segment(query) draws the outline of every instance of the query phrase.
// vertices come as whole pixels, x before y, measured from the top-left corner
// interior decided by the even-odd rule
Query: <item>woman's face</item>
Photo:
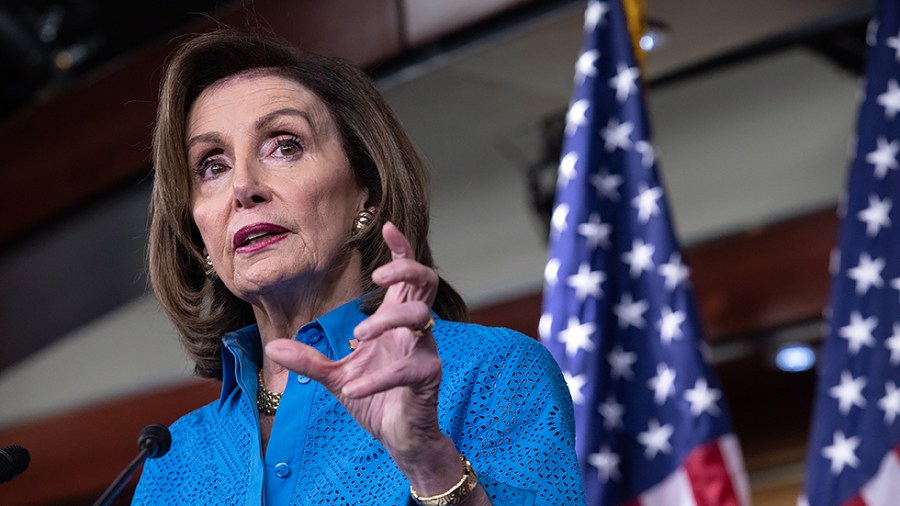
[[[189,111],[187,126],[188,163],[192,173],[192,214],[217,273],[228,288],[240,298],[254,304],[259,297],[297,294],[298,290],[313,289],[323,284],[358,283],[358,272],[345,272],[350,253],[346,246],[355,215],[366,206],[367,192],[356,183],[343,150],[336,126],[328,111],[317,97],[294,81],[279,76],[254,74],[236,76],[217,83],[202,92]]]

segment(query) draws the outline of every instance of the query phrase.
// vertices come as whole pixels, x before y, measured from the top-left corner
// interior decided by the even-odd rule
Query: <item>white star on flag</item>
[[[673,311],[667,306],[663,306],[661,310],[661,316],[657,323],[657,327],[660,333],[660,338],[665,344],[669,344],[675,339],[683,337],[683,333],[680,326],[686,321],[686,314],[682,311]]]
[[[641,156],[641,164],[644,168],[648,168],[652,167],[655,161],[655,150],[651,143],[643,140],[635,141],[635,149]]]
[[[592,271],[590,265],[586,262],[582,262],[577,273],[567,278],[567,285],[575,290],[576,299],[583,302],[588,295],[596,299],[600,298],[602,295],[601,283],[606,280],[606,275],[601,271]]]
[[[884,179],[889,170],[896,170],[898,166],[897,156],[900,151],[900,141],[895,140],[890,142],[882,136],[877,137],[877,149],[871,152],[866,155],[866,161],[874,166],[875,170],[874,174],[877,179]]]
[[[620,478],[619,467],[620,458],[618,454],[611,452],[608,446],[604,446],[599,452],[590,454],[587,461],[596,469],[598,478],[605,482],[610,479],[617,480]]]
[[[893,120],[900,108],[900,88],[896,79],[889,79],[887,86],[887,90],[882,94],[877,97],[877,103],[885,108],[885,119]]]
[[[577,152],[569,152],[561,159],[558,170],[557,184],[560,186],[564,186],[577,175],[576,165],[579,157]]]
[[[895,37],[889,37],[886,42],[887,46],[895,50],[895,60],[900,62],[900,33]]]
[[[677,374],[662,362],[657,365],[657,374],[647,381],[647,387],[654,391],[654,400],[657,405],[661,405],[665,403],[666,399],[674,394],[674,382]]]
[[[659,214],[660,210],[658,202],[662,195],[662,189],[659,187],[648,188],[643,182],[639,187],[639,194],[632,200],[632,204],[638,211],[638,218],[641,223],[647,223],[652,216]]]
[[[879,24],[877,20],[873,18],[870,21],[867,26],[866,37],[866,43],[870,46],[874,46],[877,42],[877,35]]]
[[[584,396],[581,390],[587,382],[587,378],[584,374],[572,375],[566,371],[563,371],[564,379],[567,385],[574,404],[583,404],[585,401]]]
[[[853,406],[861,408],[865,407],[866,401],[862,394],[862,390],[867,385],[867,380],[862,376],[854,378],[850,372],[845,370],[841,372],[841,377],[840,384],[834,386],[829,389],[829,395],[838,400],[840,413],[845,415],[849,413]]]
[[[599,245],[605,249],[609,249],[611,246],[609,239],[612,229],[611,225],[602,222],[599,213],[591,213],[587,222],[582,223],[577,226],[577,232],[581,235],[585,237],[587,246],[591,252]]]
[[[574,102],[570,107],[566,116],[566,123],[565,132],[570,135],[575,133],[579,127],[584,126],[587,120],[586,112],[590,106],[590,101],[585,99]]]
[[[882,200],[875,194],[869,194],[869,207],[858,212],[857,216],[862,222],[866,223],[866,234],[870,237],[875,237],[882,228],[891,226],[891,221],[889,216],[892,206],[892,200],[886,197]]]
[[[609,11],[610,7],[606,3],[594,0],[589,2],[585,12],[584,30],[587,32],[593,31],[599,23],[602,26],[605,16]]]
[[[556,206],[553,211],[551,218],[552,229],[556,232],[564,232],[567,228],[567,219],[569,211],[569,204],[563,203]]]
[[[634,67],[629,67],[621,62],[617,65],[618,73],[609,82],[610,86],[616,90],[616,99],[620,102],[625,102],[631,93],[637,91],[636,81],[639,76],[638,68]]]
[[[846,326],[840,328],[838,332],[839,336],[848,340],[848,350],[853,355],[857,354],[863,345],[873,347],[876,342],[872,333],[877,325],[877,317],[873,316],[863,319],[861,315],[858,311],[853,311],[850,316],[850,323]]]
[[[718,416],[720,412],[717,401],[721,399],[721,392],[717,389],[710,389],[705,378],[698,378],[695,384],[694,388],[686,390],[684,396],[690,404],[691,413],[696,416],[706,412],[713,416]]]
[[[629,271],[631,278],[638,278],[645,271],[652,269],[654,265],[652,258],[655,251],[655,245],[644,243],[642,239],[635,239],[632,244],[632,249],[622,254],[622,262],[630,267]]]
[[[665,287],[667,291],[672,291],[683,282],[688,279],[690,273],[689,268],[683,265],[680,254],[676,252],[671,255],[668,263],[659,266],[658,271],[665,279]]]
[[[632,146],[632,142],[630,136],[634,129],[634,125],[629,122],[620,123],[617,118],[610,118],[605,129],[599,134],[605,139],[605,151],[612,152],[618,149],[628,150]]]
[[[616,203],[619,199],[618,187],[624,182],[622,176],[610,174],[606,171],[601,171],[591,177],[591,184],[596,188],[598,195],[602,196]]]
[[[885,396],[880,399],[876,405],[885,412],[884,420],[887,425],[892,425],[898,414],[900,414],[900,391],[894,382],[887,382],[885,385]]]
[[[868,253],[862,252],[860,256],[859,264],[855,267],[848,269],[848,276],[856,282],[856,293],[863,296],[872,286],[877,287],[883,286],[883,282],[881,273],[885,266],[885,260],[881,258],[872,259]]]
[[[598,411],[604,419],[603,424],[608,431],[623,426],[623,417],[625,409],[623,405],[617,402],[611,395],[606,401],[598,406]]]
[[[637,437],[639,443],[645,446],[645,456],[648,460],[652,460],[661,452],[667,455],[671,450],[669,439],[674,431],[672,425],[668,424],[661,426],[657,419],[650,419],[647,431],[639,433]]]
[[[623,378],[630,381],[634,375],[631,367],[637,360],[637,355],[632,352],[625,352],[621,346],[616,346],[610,353],[607,358],[611,368],[611,376],[615,379]]]
[[[597,72],[595,65],[600,55],[598,50],[592,49],[581,54],[578,59],[575,66],[576,69],[575,78],[576,83],[581,83],[588,77],[594,77]]]
[[[885,342],[885,346],[890,352],[890,364],[894,366],[900,365],[900,323],[893,323],[893,333]]]
[[[579,350],[590,351],[594,349],[595,345],[591,338],[596,329],[596,325],[592,322],[580,322],[578,318],[574,316],[570,316],[567,328],[561,331],[558,336],[560,341],[565,344],[567,355],[571,357],[575,356]]]
[[[640,329],[644,328],[646,324],[643,314],[649,309],[649,303],[644,300],[633,301],[631,293],[624,293],[619,304],[614,307],[613,312],[617,316],[619,327],[624,329],[630,326]]]
[[[547,263],[544,270],[544,275],[545,283],[550,286],[555,285],[558,280],[558,272],[560,268],[561,263],[558,258],[550,258]]]
[[[541,316],[539,320],[538,327],[538,332],[541,339],[544,340],[548,339],[551,335],[552,329],[553,315],[549,312],[544,312]]]
[[[891,288],[900,291],[900,277],[896,278],[894,278],[890,283]]]
[[[843,469],[847,465],[854,468],[858,467],[860,462],[855,452],[860,443],[860,438],[856,436],[847,439],[842,431],[835,431],[832,445],[823,448],[822,455],[831,461],[831,470],[832,474],[839,474]]]

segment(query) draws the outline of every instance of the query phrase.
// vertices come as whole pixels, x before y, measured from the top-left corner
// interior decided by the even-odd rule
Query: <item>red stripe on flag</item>
[[[688,455],[684,463],[684,468],[690,482],[697,506],[741,506],[733,484],[717,440],[713,441],[698,447]]]
[[[846,501],[843,505],[844,506],[866,506],[865,502],[860,495],[857,495],[852,498]]]
[[[641,506],[639,499],[633,499],[626,502],[620,504],[620,506]]]

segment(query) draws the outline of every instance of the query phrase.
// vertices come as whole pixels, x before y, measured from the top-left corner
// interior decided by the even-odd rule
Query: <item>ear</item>
[[[378,209],[369,200],[370,193],[368,188],[361,186],[359,192],[357,203],[357,210],[370,209],[368,210]]]

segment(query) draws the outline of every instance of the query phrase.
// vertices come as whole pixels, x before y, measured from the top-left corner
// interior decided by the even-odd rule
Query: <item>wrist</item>
[[[425,497],[439,494],[449,489],[457,483],[462,475],[462,467],[460,463],[460,456],[453,442],[440,432],[438,437],[431,439],[425,444],[417,445],[416,451],[408,451],[400,452],[388,450],[399,469],[406,477],[412,487],[421,495]]]
[[[460,455],[459,462],[462,467],[462,476],[452,487],[441,493],[430,496],[424,496],[420,493],[412,486],[410,488],[410,494],[413,502],[420,506],[455,506],[464,504],[478,485],[477,477],[471,465],[466,458]]]

